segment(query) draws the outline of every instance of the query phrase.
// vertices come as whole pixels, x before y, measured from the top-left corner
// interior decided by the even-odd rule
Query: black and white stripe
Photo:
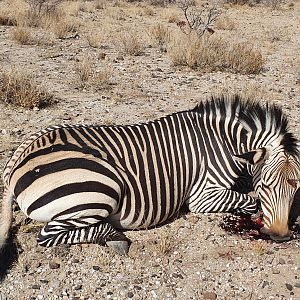
[[[265,160],[270,151],[282,153],[296,160],[290,172],[293,176],[297,176],[298,152],[296,141],[287,130],[286,119],[277,107],[263,107],[257,104],[242,101],[237,97],[229,100],[222,98],[201,103],[193,110],[173,114],[149,123],[124,126],[55,126],[39,132],[20,145],[7,165],[3,176],[6,190],[3,205],[10,204],[13,197],[24,213],[31,218],[48,223],[41,232],[38,239],[40,244],[48,246],[63,243],[126,241],[126,237],[115,229],[130,229],[147,228],[163,222],[178,212],[185,201],[192,212],[220,212],[237,210],[250,213],[257,211],[257,200],[245,193],[245,185],[252,186],[252,182],[257,191],[262,190],[260,162]],[[273,193],[276,202],[287,185],[279,181]],[[269,173],[278,168],[277,155],[270,166]],[[269,206],[268,210],[280,210],[279,203]],[[2,225],[3,237],[9,226]]]

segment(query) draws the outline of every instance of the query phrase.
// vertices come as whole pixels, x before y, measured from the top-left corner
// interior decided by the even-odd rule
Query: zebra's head
[[[296,193],[300,186],[300,161],[299,157],[287,153],[282,146],[278,147],[265,147],[252,151],[237,156],[238,160],[243,161],[252,165],[251,167],[253,171],[253,182],[255,191],[261,202],[263,213],[264,226],[261,231],[269,235],[274,240],[281,241],[290,239],[290,232],[288,226],[289,213]]]

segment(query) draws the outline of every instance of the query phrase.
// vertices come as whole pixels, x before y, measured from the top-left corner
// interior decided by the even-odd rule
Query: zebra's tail
[[[5,246],[7,238],[8,238],[11,225],[12,221],[12,217],[13,213],[12,206],[14,198],[14,195],[7,189],[5,189],[3,195],[2,207],[0,217],[0,251]]]

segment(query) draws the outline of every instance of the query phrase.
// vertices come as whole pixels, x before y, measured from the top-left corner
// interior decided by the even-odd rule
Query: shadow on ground
[[[16,233],[14,232],[12,233],[11,233],[9,238],[4,248],[1,250],[0,255],[0,284],[6,276],[9,270],[13,265],[16,261],[17,262],[20,251],[22,251],[18,244],[17,243],[13,238],[14,237]]]

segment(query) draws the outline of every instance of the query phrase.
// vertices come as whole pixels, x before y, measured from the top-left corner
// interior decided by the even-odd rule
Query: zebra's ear
[[[268,148],[264,147],[261,148],[247,152],[241,154],[233,155],[233,158],[237,161],[242,162],[240,163],[245,163],[253,165],[260,163],[268,159],[270,155],[270,151]]]

